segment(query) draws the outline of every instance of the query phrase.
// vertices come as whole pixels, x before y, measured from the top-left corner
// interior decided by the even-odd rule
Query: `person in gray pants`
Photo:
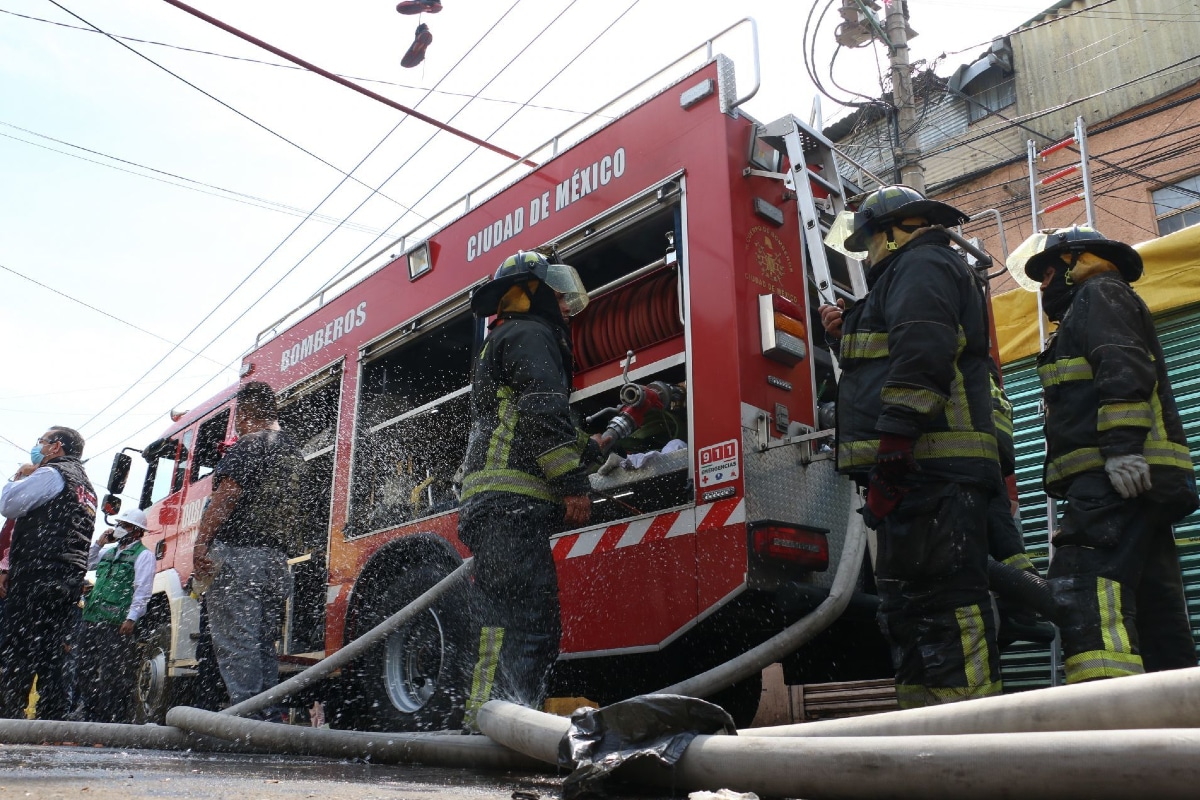
[[[192,556],[198,582],[212,579],[205,598],[216,660],[233,705],[273,687],[279,681],[276,643],[279,638],[284,604],[291,591],[291,578],[287,568],[288,546],[298,508],[303,458],[294,440],[279,428],[275,395],[268,384],[251,381],[238,390],[235,423],[239,438],[214,470],[214,494],[201,519]]]

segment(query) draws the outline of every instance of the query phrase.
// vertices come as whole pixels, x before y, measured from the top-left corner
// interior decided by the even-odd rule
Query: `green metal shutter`
[[[1029,357],[1006,365],[1004,371],[1005,390],[1014,407],[1016,466],[1022,527],[1028,553],[1040,570],[1045,574],[1048,548],[1046,500],[1042,487],[1044,444],[1040,383],[1036,373],[1036,357]],[[1200,305],[1156,315],[1155,321],[1167,364],[1169,376],[1191,450],[1194,467],[1200,460]],[[1002,656],[1001,662],[1006,691],[1038,688],[1050,685],[1050,655],[1048,647],[1022,643],[1010,647]],[[1175,529],[1194,639],[1200,628],[1200,516],[1199,512],[1181,521]]]

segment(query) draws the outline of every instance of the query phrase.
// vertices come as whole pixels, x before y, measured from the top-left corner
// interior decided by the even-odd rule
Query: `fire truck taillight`
[[[785,561],[808,570],[821,572],[826,570],[829,562],[828,541],[824,531],[776,522],[764,522],[753,526],[751,532],[751,543],[754,550],[760,557],[777,561]]]
[[[759,295],[760,330],[762,351],[764,356],[793,367],[807,356],[807,332],[803,321],[804,315],[801,309],[793,303],[773,294]]]

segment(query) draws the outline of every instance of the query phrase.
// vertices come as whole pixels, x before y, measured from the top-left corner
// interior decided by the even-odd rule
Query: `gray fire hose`
[[[743,730],[742,735],[755,737],[936,735],[1129,729],[1134,728],[1200,728],[1200,667],[1048,688],[945,705],[881,713],[867,716]]]
[[[474,567],[474,561],[472,557],[467,559],[451,573],[410,603],[361,636],[331,655],[271,689],[219,712],[223,715],[242,716],[264,709],[316,683],[362,655],[395,630],[406,624],[433,604],[444,594],[470,575]]]
[[[233,741],[191,734],[175,728],[153,725],[75,722],[44,720],[0,719],[0,742],[7,744],[34,744],[68,742],[79,745],[99,745],[113,747],[209,752],[251,752],[248,748]]]
[[[247,719],[183,706],[172,708],[167,715],[168,724],[180,729],[238,743],[250,752],[316,756],[335,758],[366,758],[376,763],[417,763],[442,767],[508,770],[512,769],[541,770],[546,768],[536,760],[481,736],[466,736],[456,732],[422,733],[382,733],[338,730],[290,725]]]
[[[841,736],[819,737],[696,736],[674,768],[657,767],[652,759],[637,760],[621,767],[624,779],[672,787],[673,792],[723,788],[766,796],[858,800],[870,797],[955,800],[1020,797],[1024,800],[1060,800],[1064,797],[1086,797],[1090,800],[1120,800],[1140,796],[1168,799],[1194,798],[1200,774],[1200,730],[1195,729],[966,734],[954,736]],[[489,738],[549,764],[557,763],[559,741],[566,733],[571,721],[504,701],[490,701],[479,711],[479,724]],[[1120,685],[1130,678],[1103,682]],[[964,708],[986,701],[959,703]]]
[[[735,658],[696,676],[661,689],[658,693],[703,697],[713,694],[761,671],[767,666],[790,654],[825,629],[842,614],[849,603],[861,571],[866,545],[866,530],[862,515],[856,512],[862,501],[856,489],[850,484],[851,504],[845,542],[835,577],[827,597],[810,613],[777,635]]]

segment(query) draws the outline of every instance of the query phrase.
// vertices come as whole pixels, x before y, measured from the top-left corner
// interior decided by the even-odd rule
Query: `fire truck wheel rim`
[[[393,705],[403,713],[413,713],[424,707],[434,695],[443,676],[443,668],[446,658],[446,638],[442,623],[436,611],[430,610],[409,625],[392,633],[387,640],[385,655],[386,692]]]

